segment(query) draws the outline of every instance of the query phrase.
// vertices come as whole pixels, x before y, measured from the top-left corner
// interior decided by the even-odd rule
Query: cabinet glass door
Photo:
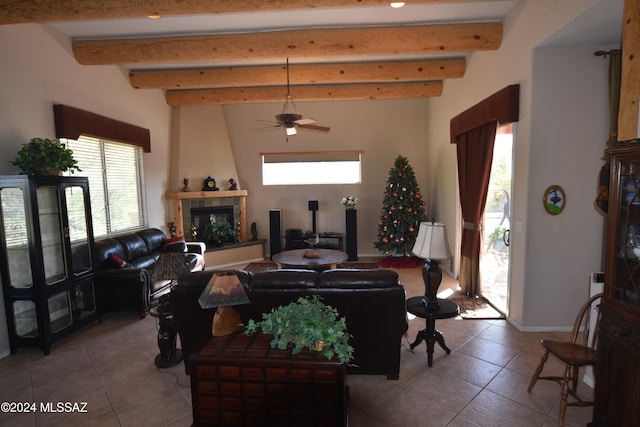
[[[55,333],[70,325],[72,321],[70,306],[69,292],[64,291],[51,296],[48,300],[48,306],[50,325],[51,332]]]
[[[85,199],[85,191],[83,186],[66,186],[65,191],[69,229],[69,235],[71,246],[71,266],[73,274],[78,274],[88,271],[91,267],[91,259],[88,238]]]
[[[615,275],[611,298],[635,307],[640,307],[640,162],[634,162],[622,160],[619,165],[620,175],[620,187],[618,191],[618,213],[619,217],[617,235]]]
[[[67,276],[65,265],[62,229],[62,224],[59,189],[55,186],[41,186],[36,189],[38,205],[38,216],[39,218],[43,260],[46,284],[51,285],[64,280]]]
[[[83,319],[96,311],[94,285],[93,281],[85,284],[77,285],[72,292],[74,312],[74,319]]]
[[[36,310],[35,302],[28,300],[18,300],[13,302],[13,313],[15,325],[15,332],[18,337],[28,337],[33,338],[38,336],[39,334],[37,323]]]
[[[8,275],[9,285],[15,288],[29,288],[33,286],[33,279],[31,271],[31,261],[29,252],[28,237],[25,203],[25,198],[24,189],[17,187],[6,187],[0,189],[0,216],[2,219],[2,225],[4,233],[4,248],[7,258]]]

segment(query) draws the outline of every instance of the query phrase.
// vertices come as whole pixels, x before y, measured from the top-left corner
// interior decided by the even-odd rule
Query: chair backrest
[[[603,293],[599,293],[590,297],[588,301],[582,306],[575,321],[571,338],[571,342],[575,344],[580,344],[592,348],[596,348],[598,328],[600,317],[600,311],[598,307],[600,301],[603,296]],[[592,314],[595,314],[596,318],[592,319]]]

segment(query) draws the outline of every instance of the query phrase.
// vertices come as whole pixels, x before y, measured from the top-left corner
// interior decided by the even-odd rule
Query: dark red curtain
[[[464,293],[475,298],[479,293],[479,261],[481,246],[481,226],[487,195],[492,163],[494,142],[497,128],[497,120],[491,122],[457,136],[457,149],[459,186],[463,223],[461,246],[461,263],[459,284]]]
[[[481,226],[487,194],[492,163],[494,141],[498,124],[503,125],[519,121],[519,85],[515,84],[506,87],[453,118],[450,123],[451,142],[457,144],[459,187],[463,220],[461,243],[460,276],[459,283],[463,292],[470,296],[478,296],[480,280],[479,262],[481,246]]]

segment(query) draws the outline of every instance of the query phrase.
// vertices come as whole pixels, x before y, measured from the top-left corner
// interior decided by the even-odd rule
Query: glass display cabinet
[[[0,266],[11,351],[15,353],[19,347],[40,347],[45,354],[49,354],[52,345],[84,325],[100,319],[95,300],[92,254],[94,245],[88,179],[79,177],[37,176],[0,176]]]
[[[600,308],[602,315],[600,322],[593,426],[640,426],[640,332],[640,144],[636,140],[624,146],[608,151],[611,157],[610,173],[605,278],[605,296]]]

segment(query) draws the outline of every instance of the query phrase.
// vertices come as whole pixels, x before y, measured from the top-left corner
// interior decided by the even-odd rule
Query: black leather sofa
[[[243,270],[236,271],[250,301],[247,305],[236,306],[245,324],[249,319],[260,320],[263,313],[296,300],[301,296],[320,295],[326,303],[336,308],[340,315],[346,318],[347,330],[353,336],[350,342],[354,349],[354,366],[347,366],[347,373],[385,375],[390,379],[399,379],[401,340],[408,327],[404,287],[399,283],[397,273],[391,270],[369,270],[337,269],[320,272],[309,270],[284,270],[267,271],[253,274]],[[171,293],[171,299],[174,325],[180,337],[186,373],[189,374],[189,356],[198,350],[212,338],[212,321],[216,309],[202,310],[197,300],[215,271],[210,270],[182,275]]]
[[[139,313],[140,317],[144,318],[148,310],[158,304],[159,297],[169,292],[171,283],[165,280],[161,281],[151,281],[151,273],[161,254],[165,250],[166,236],[161,230],[154,228],[148,228],[139,231],[114,237],[102,239],[95,242],[94,263],[96,270],[96,304],[101,312],[118,311],[135,311]],[[207,246],[202,242],[185,242],[183,255],[190,271],[204,270],[204,253]]]

